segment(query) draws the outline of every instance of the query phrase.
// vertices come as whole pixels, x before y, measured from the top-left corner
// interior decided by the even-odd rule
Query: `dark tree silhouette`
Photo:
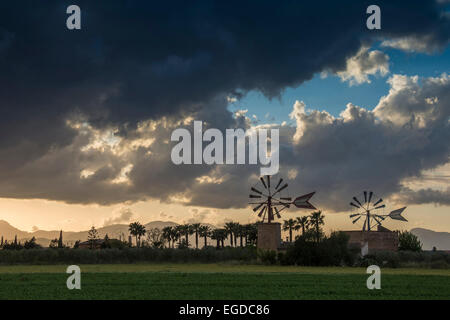
[[[320,210],[312,213],[311,214],[309,218],[310,223],[313,228],[315,240],[316,242],[320,242],[321,237],[322,239],[323,234],[321,226],[324,224],[324,216],[323,216],[321,211]]]
[[[208,246],[207,245],[207,239],[209,235],[210,237],[211,230],[209,226],[204,225],[199,228],[199,235],[204,238],[204,247]]]
[[[141,237],[145,235],[146,231],[144,226],[138,222],[134,222],[129,225],[129,230],[130,234],[134,236],[136,240],[136,246],[139,247],[140,247],[140,243]]]
[[[290,220],[284,220],[283,229],[285,231],[289,231],[289,242],[292,242],[292,231],[294,228],[296,224],[296,221],[292,219],[288,219]]]

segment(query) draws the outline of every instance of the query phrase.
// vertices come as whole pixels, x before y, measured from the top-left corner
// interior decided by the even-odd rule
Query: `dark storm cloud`
[[[422,189],[415,191],[408,189],[403,192],[399,200],[404,203],[413,204],[426,204],[430,203],[442,205],[450,205],[450,187],[446,191],[440,190],[435,190],[429,188],[425,189]]]
[[[33,117],[63,117],[74,110],[79,110],[90,116],[91,121],[134,121],[170,113],[176,110],[203,107],[218,94],[257,89],[271,96],[278,95],[283,88],[297,85],[324,69],[336,70],[344,68],[346,58],[356,53],[362,43],[386,35],[398,37],[432,34],[440,43],[447,43],[449,34],[448,21],[440,16],[439,6],[431,1],[409,1],[407,7],[403,1],[382,1],[383,27],[381,31],[368,31],[365,26],[367,4],[350,1],[338,1],[305,3],[297,1],[196,1],[195,5],[185,1],[147,2],[135,1],[75,1],[82,8],[82,31],[70,31],[65,28],[66,8],[73,1],[47,1],[37,4],[32,1],[17,1],[1,4],[2,53],[0,84],[3,90],[2,108],[7,118],[34,112]]]
[[[173,127],[157,123],[158,132],[152,131],[157,143],[148,148],[141,147],[125,156],[119,156],[110,149],[79,152],[95,138],[95,131],[118,127],[116,134],[123,138],[122,145],[129,143],[137,136],[137,122],[149,119],[158,120],[166,116],[172,124],[186,116],[195,116],[218,128],[235,127],[240,119],[234,119],[226,109],[226,95],[240,96],[249,90],[259,90],[270,97],[277,96],[285,87],[297,86],[320,71],[345,71],[347,59],[375,40],[413,38],[427,39],[438,47],[446,46],[449,36],[449,23],[439,4],[431,1],[381,1],[377,3],[382,9],[382,30],[370,31],[365,28],[365,9],[370,3],[347,1],[314,2],[286,1],[172,1],[158,2],[128,1],[17,1],[0,3],[0,155],[1,197],[33,197],[73,202],[106,204],[149,197],[168,199],[175,193],[193,190],[197,177],[208,174],[211,169],[202,166],[178,167],[171,165],[169,144],[160,143],[169,139]],[[82,30],[70,31],[65,27],[66,9],[69,4],[78,4],[82,11]],[[207,197],[191,194],[193,203],[224,206],[219,195]],[[131,186],[112,182],[130,162],[134,167],[129,173]],[[82,134],[78,127],[68,125],[67,120],[90,123],[90,132]],[[80,172],[88,167],[93,168],[93,174],[80,179]],[[244,187],[241,183],[239,188],[229,187],[229,191],[237,191]],[[245,177],[243,166],[240,176]],[[153,155],[149,161],[147,151]]]

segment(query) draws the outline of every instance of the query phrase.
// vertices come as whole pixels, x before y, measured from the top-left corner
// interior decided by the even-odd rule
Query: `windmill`
[[[382,222],[388,217],[394,220],[407,221],[402,215],[402,214],[406,207],[400,208],[392,211],[388,214],[383,213],[386,206],[383,202],[383,199],[378,197],[371,191],[365,191],[357,197],[355,195],[350,203],[352,207],[353,212],[350,216],[350,218],[355,219],[351,222],[354,224],[359,221],[363,221],[363,226],[362,231],[371,231],[371,229],[377,226],[381,226]]]
[[[293,200],[290,196],[286,195],[288,184],[284,182],[283,177],[271,182],[271,176],[267,175],[267,176],[260,177],[258,182],[255,186],[251,187],[252,194],[248,195],[250,199],[254,199],[249,204],[257,205],[253,209],[254,213],[258,212],[258,217],[262,219],[263,223],[266,219],[269,224],[276,218],[281,218],[280,212],[292,205],[296,206],[297,208],[316,209],[313,205],[309,203],[309,199],[316,193],[314,192],[300,196]]]

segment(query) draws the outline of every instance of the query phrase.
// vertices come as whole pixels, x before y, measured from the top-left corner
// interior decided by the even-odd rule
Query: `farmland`
[[[81,290],[67,290],[66,280],[69,275],[65,273],[66,265],[36,266],[30,265],[0,266],[0,299],[450,299],[450,270],[418,269],[382,269],[381,290],[368,290],[366,286],[367,275],[364,268],[272,266],[255,265],[209,264],[117,264],[113,265],[81,265]]]

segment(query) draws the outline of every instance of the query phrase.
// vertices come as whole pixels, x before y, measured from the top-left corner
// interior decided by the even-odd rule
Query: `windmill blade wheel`
[[[361,220],[363,223],[362,227],[362,231],[372,231],[371,229],[378,226],[382,226],[383,221],[388,217],[394,220],[403,221],[407,221],[402,215],[402,214],[406,207],[405,207],[391,211],[389,214],[384,214],[384,208],[387,207],[382,198],[378,198],[374,192],[364,190],[357,196],[352,197],[351,203],[349,203],[352,209],[352,214],[349,214],[353,224]],[[360,201],[360,199],[364,199],[364,202]]]

